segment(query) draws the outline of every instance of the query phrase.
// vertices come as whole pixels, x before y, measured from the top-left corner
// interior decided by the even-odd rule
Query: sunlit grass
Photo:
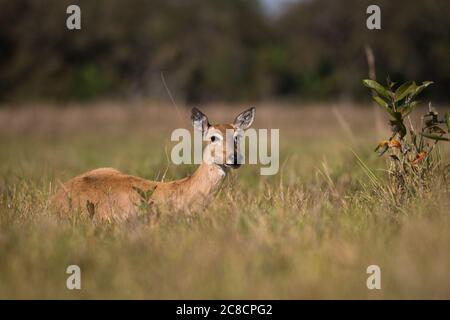
[[[62,111],[44,108],[33,118],[25,111],[4,111],[0,112],[0,219],[0,298],[374,298],[450,298],[450,255],[449,186],[441,174],[436,176],[436,187],[399,206],[382,197],[353,153],[375,174],[381,186],[386,183],[383,160],[371,153],[378,134],[374,131],[373,110],[342,107],[341,111],[348,127],[344,129],[325,107],[312,106],[301,109],[282,108],[266,105],[257,109],[255,126],[280,128],[281,150],[279,175],[262,178],[258,166],[246,166],[232,173],[206,210],[192,214],[165,212],[159,216],[142,216],[123,223],[93,223],[89,219],[73,216],[62,220],[49,211],[49,199],[60,182],[89,169],[108,166],[150,179],[175,179],[192,173],[196,166],[175,166],[167,161],[166,152],[170,152],[169,132],[178,126],[189,127],[188,112],[182,113],[179,121],[170,106],[151,106],[129,111],[116,107],[72,108]],[[82,291],[66,290],[66,266],[78,264],[82,271]],[[232,120],[239,109],[223,106],[213,106],[205,110],[213,122]],[[380,265],[382,274],[382,290],[368,290],[366,268],[372,264]],[[448,158],[448,148],[443,153]]]

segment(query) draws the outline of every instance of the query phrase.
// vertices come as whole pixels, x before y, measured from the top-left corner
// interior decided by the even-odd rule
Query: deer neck
[[[214,164],[209,164],[202,162],[192,176],[187,180],[186,187],[188,188],[187,193],[190,194],[190,200],[192,201],[198,198],[205,198],[213,194],[217,191],[225,177],[228,170],[222,166]]]

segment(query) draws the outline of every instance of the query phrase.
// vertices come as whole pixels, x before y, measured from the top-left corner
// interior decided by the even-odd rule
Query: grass
[[[291,298],[384,299],[399,298],[450,298],[450,256],[449,185],[442,174],[436,176],[434,188],[400,204],[390,201],[379,189],[386,186],[385,161],[371,152],[386,129],[373,121],[379,117],[372,109],[353,106],[337,106],[331,114],[329,106],[311,105],[300,108],[267,104],[257,105],[255,128],[280,128],[281,150],[279,175],[266,177],[260,176],[258,166],[244,166],[229,177],[206,211],[190,215],[168,212],[158,217],[141,217],[122,224],[97,223],[75,216],[60,220],[49,209],[49,199],[59,182],[93,168],[111,166],[125,172],[153,179],[176,179],[193,172],[195,166],[175,166],[167,162],[166,153],[170,154],[170,131],[178,127],[190,127],[188,111],[183,110],[178,115],[171,106],[152,104],[137,105],[127,108],[117,105],[69,106],[63,110],[45,106],[0,109],[0,298],[60,298],[64,299],[85,298],[236,298]],[[243,107],[216,105],[204,109],[213,122],[230,122]],[[82,271],[82,290],[66,290],[66,266],[78,264]],[[381,267],[382,290],[368,290],[366,268],[373,263]],[[449,149],[446,145],[441,151],[448,164]],[[361,159],[367,168],[362,167],[355,154]]]

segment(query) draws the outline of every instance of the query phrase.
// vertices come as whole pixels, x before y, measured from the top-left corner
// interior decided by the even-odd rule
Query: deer
[[[113,168],[101,168],[89,171],[73,178],[60,186],[51,203],[60,215],[65,215],[76,211],[82,214],[87,213],[89,217],[99,219],[125,219],[137,213],[139,206],[143,203],[157,209],[162,206],[175,210],[180,210],[184,208],[194,208],[207,205],[213,195],[217,192],[230,169],[238,169],[241,165],[242,157],[240,143],[244,130],[250,127],[255,117],[255,108],[253,107],[244,111],[237,116],[232,124],[210,124],[207,116],[198,109],[194,107],[191,112],[191,119],[194,130],[199,130],[205,143],[200,164],[192,175],[179,180],[169,181],[154,181],[135,176],[125,174]]]

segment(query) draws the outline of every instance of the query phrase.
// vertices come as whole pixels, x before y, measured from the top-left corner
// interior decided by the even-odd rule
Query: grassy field
[[[274,176],[259,176],[259,166],[247,165],[231,174],[206,211],[190,215],[168,212],[158,217],[145,216],[122,223],[97,223],[74,216],[67,219],[57,218],[49,209],[49,200],[59,183],[85,171],[99,167],[115,167],[121,171],[151,179],[177,179],[192,173],[196,166],[175,166],[166,159],[171,147],[170,132],[177,127],[191,128],[188,109],[177,112],[172,105],[142,104],[125,107],[111,103],[101,103],[91,106],[68,106],[62,109],[39,105],[23,108],[0,108],[0,298],[140,298],[275,298],[377,299],[406,298],[450,298],[450,209],[449,184],[440,170],[433,179],[435,186],[413,198],[398,203],[382,191],[387,185],[385,159],[377,157],[373,150],[378,141],[386,137],[387,131],[383,118],[370,107],[313,105],[297,106],[264,104],[257,105],[255,128],[280,128],[280,172]],[[231,122],[246,106],[211,105],[203,109],[213,123]],[[82,290],[66,290],[66,266],[78,264],[82,271]],[[381,290],[368,290],[366,268],[373,263],[381,268]],[[377,175],[378,183],[372,183],[354,153]],[[449,163],[449,147],[442,148],[444,163]]]

